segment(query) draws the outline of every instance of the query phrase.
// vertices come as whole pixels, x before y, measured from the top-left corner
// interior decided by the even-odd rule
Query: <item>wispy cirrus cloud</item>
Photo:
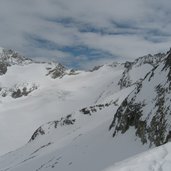
[[[86,62],[86,65],[94,63],[100,64],[103,61],[109,61],[121,58],[123,59],[130,58],[134,58],[149,53],[154,53],[160,51],[164,51],[170,47],[171,41],[171,2],[168,0],[157,0],[153,1],[141,0],[119,0],[121,1],[113,0],[69,0],[71,1],[63,0],[12,0],[1,0],[0,11],[0,46],[8,48],[12,48],[22,53],[27,56],[45,59],[48,60],[57,60],[69,66],[78,67],[83,67]]]

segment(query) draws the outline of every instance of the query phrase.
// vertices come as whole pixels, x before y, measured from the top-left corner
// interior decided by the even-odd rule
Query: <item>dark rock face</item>
[[[4,97],[9,96],[15,99],[18,98],[25,96],[29,96],[27,95],[29,94],[39,88],[38,87],[38,86],[34,84],[28,85],[30,84],[26,83],[24,84],[17,84],[12,87],[0,87],[0,97]]]
[[[171,53],[169,53],[167,58],[165,60],[165,65],[163,69],[163,70],[167,70],[169,68],[170,69],[168,75],[168,80],[171,81]]]
[[[130,79],[129,72],[132,68],[133,64],[134,63],[128,62],[126,62],[124,66],[125,67],[125,71],[123,72],[122,77],[119,81],[118,84],[120,86],[120,90],[121,89],[125,87],[129,87],[132,83]]]
[[[81,109],[80,112],[85,115],[91,115],[96,112],[108,107],[108,106],[113,105],[118,106],[117,101],[116,99],[116,101],[112,101],[108,103],[102,104],[98,104],[93,106],[87,107]]]
[[[6,73],[7,71],[7,65],[5,63],[1,62],[0,63],[0,75],[2,75]]]
[[[49,69],[49,71],[47,75],[49,75],[54,79],[58,78],[62,78],[65,74],[65,72],[66,70],[64,66],[60,64],[58,64],[55,68],[51,69]]]
[[[26,88],[28,87],[23,87],[22,89],[18,88],[19,89],[13,90],[13,91],[11,95],[12,98],[19,98],[23,96],[27,96],[29,94],[33,91],[37,89],[37,86],[34,85],[32,88],[28,89]]]
[[[147,142],[145,135],[146,132],[145,127],[145,122],[140,120],[141,116],[143,115],[142,112],[141,108],[145,105],[143,104],[139,103],[134,103],[132,99],[132,101],[130,101],[126,98],[123,102],[121,106],[118,108],[117,112],[114,117],[113,121],[110,126],[109,129],[112,129],[112,127],[115,127],[113,135],[113,136],[117,135],[115,134],[120,131],[122,134],[126,132],[129,128],[130,126],[134,126],[136,129],[136,135],[141,136],[142,138],[142,142],[143,144]]]
[[[92,72],[93,72],[98,70],[103,66],[95,66],[94,68],[89,71]]]
[[[41,127],[38,128],[31,137],[32,138],[28,141],[30,142],[34,140],[40,136],[43,135],[50,133],[50,130],[55,129],[57,129],[60,125],[60,127],[72,125],[75,123],[76,119],[73,119],[71,114],[63,118],[63,117],[59,120],[53,121],[41,126]]]
[[[45,133],[45,132],[40,126],[34,133],[29,141],[29,142],[35,140],[36,137],[40,135],[44,135]]]
[[[17,91],[13,92],[12,95],[13,98],[17,98],[22,97],[22,93],[20,89],[17,89]]]
[[[126,61],[124,65],[125,68],[130,69],[131,69],[131,68],[133,64],[133,62]]]
[[[149,143],[152,145],[158,146],[167,142],[171,139],[171,102],[170,104],[171,98],[171,81],[168,75],[171,74],[171,56],[169,53],[168,56],[157,66],[148,74],[146,76],[142,81],[128,97],[124,100],[114,116],[114,118],[109,128],[110,130],[114,130],[113,135],[114,137],[118,132],[124,133],[131,127],[135,127],[135,134],[141,139],[142,143]]]

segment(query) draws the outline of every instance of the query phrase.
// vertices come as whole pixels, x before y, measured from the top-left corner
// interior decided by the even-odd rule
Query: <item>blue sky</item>
[[[58,61],[68,66],[79,68],[88,68],[105,63],[118,60],[128,60],[151,53],[163,52],[171,47],[171,2],[168,0],[112,0],[33,0],[1,0],[0,11],[0,46],[7,48],[11,48],[21,53],[26,56],[34,58],[37,60],[54,61]]]

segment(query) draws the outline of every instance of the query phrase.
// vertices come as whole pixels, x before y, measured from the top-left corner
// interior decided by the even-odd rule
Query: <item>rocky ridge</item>
[[[131,127],[134,127],[136,131],[136,135],[140,138],[143,144],[148,142],[151,146],[153,145],[158,146],[163,144],[169,141],[171,137],[171,108],[170,104],[171,100],[171,81],[170,77],[171,73],[171,53],[169,52],[166,56],[161,58],[162,62],[154,67],[146,76],[136,87],[134,91],[126,98],[118,109],[115,115],[112,123],[109,129],[114,131],[113,136],[115,137],[119,132],[124,133]]]
[[[137,58],[132,62],[128,62],[130,61],[125,62],[124,65],[125,69],[122,75],[122,77],[118,83],[118,84],[120,87],[122,89],[130,86],[141,81],[149,71],[158,65],[163,59],[166,54],[164,53],[160,53],[153,55],[149,54],[145,56]],[[133,72],[137,72],[138,69],[140,71],[139,76],[136,76],[136,78],[133,78],[132,75]],[[145,73],[144,70],[144,69],[146,69]],[[146,68],[143,66],[147,66]]]

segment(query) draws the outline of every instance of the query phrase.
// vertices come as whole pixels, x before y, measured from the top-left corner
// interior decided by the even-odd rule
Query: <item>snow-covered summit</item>
[[[0,62],[2,62],[6,64],[7,66],[14,65],[21,65],[28,64],[32,62],[32,60],[23,56],[16,52],[10,49],[8,49],[0,48]]]
[[[158,65],[166,55],[165,53],[159,53],[152,55],[150,54],[137,58],[133,63],[137,65],[138,66],[142,65],[143,64],[150,64],[154,66]]]

